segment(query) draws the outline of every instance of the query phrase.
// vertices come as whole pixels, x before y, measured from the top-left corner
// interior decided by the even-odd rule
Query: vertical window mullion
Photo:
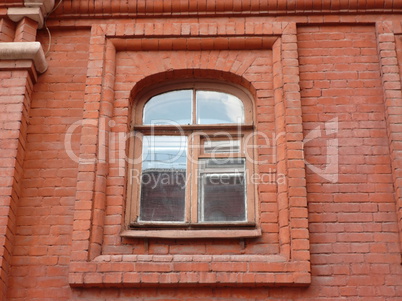
[[[190,136],[192,136],[191,143],[191,166],[190,174],[191,178],[191,186],[190,184],[191,190],[191,197],[189,201],[191,210],[191,223],[198,223],[198,159],[200,152],[200,135],[195,132]]]
[[[251,161],[258,157],[255,155],[255,148],[252,147],[255,145],[254,136],[252,133],[246,133],[243,138],[243,151],[246,161],[245,167],[246,179],[247,206],[247,221],[255,221],[255,217],[256,203],[254,197],[257,195],[255,190],[257,186],[255,183],[250,182],[255,178],[253,174],[254,174],[254,162]],[[249,153],[250,151],[254,152],[250,155]]]
[[[198,175],[197,171],[198,165],[198,159],[200,148],[200,136],[195,132],[191,132],[191,141],[189,146],[191,154],[189,157],[190,162],[189,169],[189,177],[188,175],[190,185],[189,189],[189,197],[187,200],[187,206],[189,207],[190,219],[190,223],[198,223],[198,210],[197,206],[198,190],[198,185],[197,181]],[[193,89],[192,100],[192,125],[198,124],[196,118],[197,118],[196,95],[196,89]]]
[[[140,195],[139,191],[141,186],[139,181],[142,167],[141,160],[134,160],[140,157],[142,153],[142,142],[140,136],[142,135],[136,132],[130,139],[130,157],[135,159],[129,163],[130,168],[128,176],[129,178],[129,184],[131,185],[131,189],[129,191],[129,199],[131,199],[129,211],[130,212],[129,217],[129,223],[137,220],[139,214],[139,210],[140,202],[136,200],[140,200]]]
[[[187,141],[188,139],[187,152],[187,164],[186,181],[186,185],[185,206],[185,221],[186,223],[190,223],[192,222],[191,217],[191,210],[192,188],[192,174],[193,166],[192,159],[191,159],[193,155],[193,146],[194,140],[192,136],[193,135],[189,135]]]
[[[192,125],[197,124],[197,119],[196,121],[197,115],[196,109],[197,111],[196,102],[196,91],[197,90],[193,89],[192,100]]]

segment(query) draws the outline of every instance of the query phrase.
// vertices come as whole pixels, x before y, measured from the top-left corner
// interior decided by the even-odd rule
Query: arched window
[[[159,227],[248,226],[255,226],[255,187],[250,179],[254,173],[253,107],[250,95],[240,88],[229,85],[210,83],[190,83],[153,89],[139,98],[135,111],[133,123],[134,136],[132,146],[133,163],[130,170],[131,184],[128,195],[129,212],[128,223],[130,227]]]

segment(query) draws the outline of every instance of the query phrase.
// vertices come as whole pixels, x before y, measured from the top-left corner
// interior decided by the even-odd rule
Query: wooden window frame
[[[254,136],[254,108],[251,95],[245,89],[225,83],[220,83],[209,81],[196,81],[192,80],[150,87],[146,92],[139,95],[137,104],[134,108],[130,139],[129,154],[130,158],[142,158],[142,140],[141,136],[146,135],[186,135],[188,139],[187,170],[190,174],[189,178],[191,182],[190,189],[186,189],[185,200],[185,217],[184,222],[176,222],[138,221],[140,201],[140,181],[129,181],[127,188],[126,229],[124,236],[139,237],[188,238],[218,237],[222,238],[249,237],[254,237],[262,235],[258,223],[258,202],[257,185],[251,182],[252,175],[256,172],[253,160],[256,156]],[[198,222],[198,216],[199,207],[198,200],[199,179],[198,172],[198,160],[205,158],[229,158],[232,157],[240,157],[245,159],[245,186],[247,199],[246,204],[246,221],[233,222]],[[193,124],[176,127],[171,125],[143,125],[143,114],[146,103],[154,96],[167,92],[186,89],[193,89],[192,119]],[[195,124],[196,118],[196,101],[195,94],[197,90],[213,91],[226,93],[237,97],[242,101],[244,110],[244,124]],[[240,153],[211,154],[203,152],[202,141],[208,139],[240,139]],[[142,160],[135,160],[135,162],[130,162],[128,167],[129,177],[135,170],[137,175],[142,175]]]

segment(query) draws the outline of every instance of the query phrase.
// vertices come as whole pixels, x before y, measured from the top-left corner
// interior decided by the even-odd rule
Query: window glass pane
[[[143,124],[169,125],[170,124],[191,124],[192,116],[192,100],[193,90],[181,90],[179,91],[173,91],[165,93],[153,97],[145,104],[143,115]]]
[[[240,152],[240,140],[206,140],[204,143],[204,152],[207,153],[236,153]]]
[[[232,95],[220,92],[208,91],[197,91],[196,93],[197,113],[197,124],[211,124],[234,123],[244,123],[244,110],[242,101],[238,98]]]
[[[145,136],[143,142],[141,186],[140,214],[139,221],[166,221],[175,222],[184,221],[185,205],[186,172],[187,152],[187,137],[175,136]]]
[[[246,193],[245,189],[246,185],[245,180],[245,163],[244,159],[201,159],[199,162],[200,171],[199,180],[199,222],[223,222],[246,221]]]

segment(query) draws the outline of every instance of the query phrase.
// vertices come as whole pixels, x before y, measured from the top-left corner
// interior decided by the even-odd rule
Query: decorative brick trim
[[[274,15],[279,13],[283,14],[330,13],[372,12],[391,13],[401,12],[400,3],[396,0],[370,1],[372,0],[346,1],[305,1],[301,0],[291,1],[284,0],[272,1],[267,1],[255,0],[239,2],[240,1],[231,1],[215,0],[200,2],[195,2],[191,0],[177,1],[173,0],[155,1],[150,1],[138,0],[130,3],[126,1],[118,0],[106,0],[98,1],[83,0],[72,3],[66,0],[57,11],[59,17],[86,16],[117,16],[121,17],[132,16],[145,16],[178,15],[182,16],[207,15],[249,15],[253,13]]]
[[[284,285],[304,285],[310,282],[309,274],[304,271],[309,270],[309,262],[286,261],[282,256],[243,255],[137,255],[118,255],[114,256],[100,256],[90,263],[83,266],[79,263],[71,263],[70,268],[70,286],[97,286],[101,285],[116,286],[140,286],[177,284],[188,285],[202,284],[217,285],[261,286]]]
[[[380,61],[384,94],[385,111],[388,133],[391,161],[394,184],[396,203],[396,210],[397,214],[399,231],[401,252],[402,252],[402,155],[402,96],[401,87],[400,70],[398,65],[398,59],[396,43],[396,37],[393,31],[393,22],[376,22],[376,27],[378,47],[378,53]],[[402,48],[398,51],[401,53],[399,57],[402,56]],[[400,26],[395,29],[400,31]],[[402,62],[399,62],[400,66]]]
[[[15,24],[11,21],[10,21],[5,18],[0,18],[0,42],[11,42],[14,40],[15,32]]]
[[[283,112],[282,118],[278,118],[278,122],[282,122],[283,131],[287,134],[283,145],[286,155],[284,163],[288,180],[288,186],[286,191],[280,191],[278,196],[279,208],[279,219],[287,220],[288,224],[282,228],[282,234],[280,231],[280,236],[289,247],[282,246],[284,253],[294,260],[309,260],[310,257],[308,248],[295,248],[294,244],[298,244],[309,240],[309,236],[307,227],[308,221],[306,179],[303,144],[303,135],[302,118],[301,101],[299,81],[299,71],[297,47],[297,31],[295,23],[289,23],[283,31],[281,51],[275,52],[282,57],[278,61],[282,74],[282,83],[276,88],[280,91],[276,96],[276,105],[284,107],[279,110]],[[300,228],[291,225],[292,223],[305,225]],[[279,97],[282,93],[283,100]]]
[[[233,34],[218,34],[229,31],[226,24],[167,24],[163,27],[146,24],[94,25],[92,29],[84,104],[84,121],[81,135],[80,158],[97,160],[79,163],[79,168],[73,228],[73,238],[69,280],[71,286],[112,286],[129,285],[133,286],[187,284],[240,285],[308,285],[311,281],[308,243],[307,208],[302,141],[301,109],[297,59],[296,24],[282,23],[250,23],[241,28],[233,28]],[[277,122],[276,134],[286,133],[284,140],[278,139],[278,150],[286,156],[278,155],[276,166],[288,176],[287,187],[278,194],[280,250],[277,255],[261,255],[247,254],[231,256],[217,255],[125,255],[117,250],[115,255],[102,255],[104,240],[104,226],[112,222],[104,216],[109,205],[116,203],[111,198],[114,192],[119,193],[124,187],[124,177],[117,177],[119,170],[108,162],[107,156],[112,146],[108,144],[107,134],[116,129],[110,129],[110,123],[120,119],[119,130],[128,131],[127,112],[120,115],[121,108],[117,106],[115,96],[115,75],[117,50],[126,49],[134,51],[163,49],[178,37],[184,41],[168,48],[174,50],[187,50],[191,49],[214,50],[216,41],[227,41],[225,48],[231,51],[231,40],[245,39],[241,49],[256,50],[273,48],[274,62],[275,117]],[[255,80],[253,84],[257,94],[266,89],[266,83]],[[123,212],[114,216],[113,224],[119,229],[123,223]],[[202,42],[187,41],[184,37],[191,32],[192,39]],[[113,179],[116,186],[106,186]],[[213,62],[211,69],[217,68],[217,62]],[[114,240],[120,240],[118,231]],[[223,66],[221,72],[229,72]],[[242,66],[237,66],[240,75]],[[254,37],[246,37],[251,32]]]
[[[34,21],[28,18],[23,18],[18,24],[16,29],[15,32],[14,42],[34,42],[36,39],[36,35],[38,27],[38,24]]]

